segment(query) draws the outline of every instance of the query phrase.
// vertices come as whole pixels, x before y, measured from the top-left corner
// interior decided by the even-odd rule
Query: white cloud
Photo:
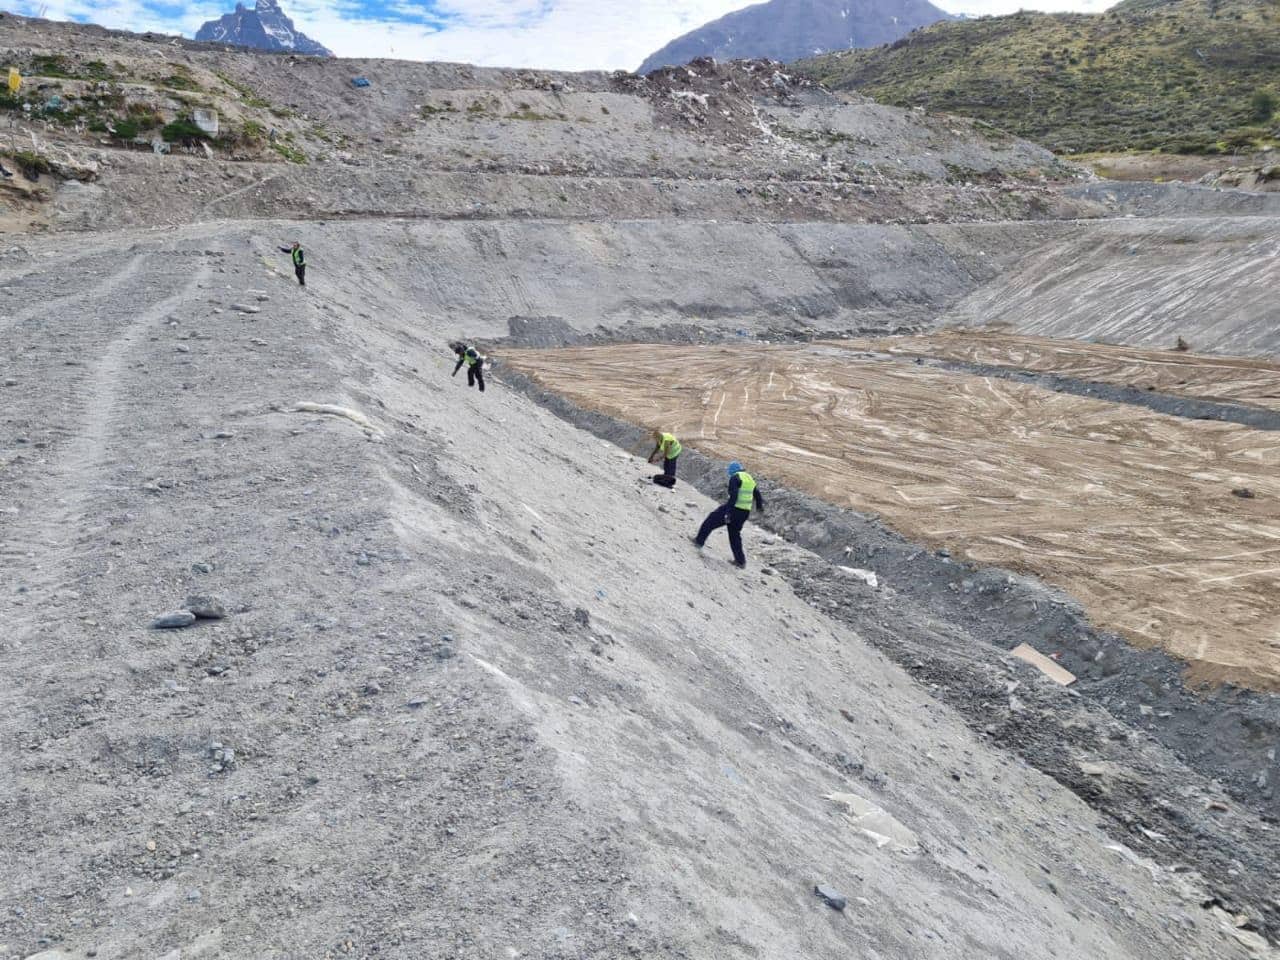
[[[599,69],[634,69],[649,54],[683,32],[741,6],[741,0],[625,0],[557,0],[546,4],[531,0],[445,0],[439,7],[458,19],[439,32],[409,24],[390,24],[367,18],[353,18],[328,0],[293,0],[290,11],[302,30],[343,56],[394,57],[428,60],[466,61],[485,65],[576,70]]]
[[[342,56],[461,61],[482,65],[574,70],[603,69],[634,69],[645,57],[679,35],[746,4],[746,0],[440,0],[427,4],[394,0],[383,6],[364,0],[280,0],[298,28]],[[236,0],[198,0],[180,7],[157,8],[146,0],[17,0],[17,12],[32,15],[46,2],[48,18],[88,20],[113,28],[193,34],[203,22],[230,11]],[[975,15],[1013,12],[1027,5],[1013,0],[939,0],[943,9]],[[1046,0],[1043,9],[1102,10],[1112,0]],[[444,29],[405,20],[426,9],[446,17]]]

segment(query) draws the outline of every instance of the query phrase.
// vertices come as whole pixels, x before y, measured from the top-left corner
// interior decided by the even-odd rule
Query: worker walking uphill
[[[305,255],[303,250],[298,242],[294,242],[291,247],[283,247],[279,248],[281,252],[290,254],[298,282],[302,287],[306,287],[305,276],[306,268]]]
[[[653,436],[656,446],[647,459],[649,463],[653,463],[660,454],[663,458],[663,473],[652,477],[653,483],[671,489],[676,485],[677,460],[682,450],[682,446],[677,438],[672,434],[655,429]]]
[[[457,341],[453,346],[457,361],[452,376],[456,375],[465,363],[467,367],[468,386],[478,386],[480,392],[485,392],[485,385],[483,373],[485,357],[474,348]]]
[[[712,532],[727,525],[729,539],[734,558],[734,565],[740,568],[747,567],[742,545],[741,532],[754,507],[764,511],[764,503],[754,478],[743,470],[741,463],[733,462],[728,465],[728,500],[725,505],[714,510],[704,521],[694,540],[696,546],[701,549]]]

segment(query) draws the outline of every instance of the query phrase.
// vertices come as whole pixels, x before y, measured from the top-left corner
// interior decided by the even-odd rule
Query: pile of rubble
[[[832,95],[813,79],[787,73],[782,63],[764,59],[720,62],[705,56],[682,66],[661,68],[644,77],[620,71],[612,76],[616,91],[639,95],[651,101],[662,119],[673,125],[715,134],[735,142],[758,138],[761,130],[756,103],[763,101],[783,105],[800,105],[803,99],[833,99]]]
[[[1264,192],[1280,192],[1280,161],[1271,163],[1229,167],[1206,175],[1199,180],[1199,183],[1217,188],[1232,188]]]

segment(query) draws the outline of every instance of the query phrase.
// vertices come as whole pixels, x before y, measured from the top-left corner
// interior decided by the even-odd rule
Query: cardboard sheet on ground
[[[880,849],[887,848],[897,853],[909,854],[917,852],[920,847],[916,835],[875,803],[854,793],[832,793],[825,798],[842,808],[847,818],[861,835],[870,840]]]
[[[1051,679],[1064,686],[1068,686],[1077,681],[1075,676],[1050,658],[1024,643],[1010,651],[1012,655],[1035,667]]]

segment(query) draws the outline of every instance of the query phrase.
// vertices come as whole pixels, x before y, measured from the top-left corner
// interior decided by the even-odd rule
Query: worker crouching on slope
[[[294,268],[296,277],[300,286],[306,287],[305,276],[306,268],[305,255],[303,250],[298,242],[294,242],[290,247],[283,247],[279,248],[281,252],[290,254]]]
[[[672,434],[655,429],[653,436],[656,446],[647,459],[649,463],[654,463],[660,454],[663,458],[663,473],[652,477],[653,483],[671,489],[676,485],[677,460],[682,450],[682,446],[677,438]]]
[[[720,527],[727,526],[729,539],[734,558],[734,565],[740,568],[746,568],[746,559],[743,551],[741,532],[754,507],[764,511],[764,503],[754,478],[744,471],[740,463],[734,462],[728,465],[728,500],[725,505],[714,510],[704,521],[694,540],[696,547],[702,548],[710,534]]]
[[[475,348],[459,342],[452,344],[457,360],[452,376],[456,376],[463,365],[467,365],[467,372],[468,386],[478,386],[480,392],[485,392],[485,383],[483,373],[485,358]]]

